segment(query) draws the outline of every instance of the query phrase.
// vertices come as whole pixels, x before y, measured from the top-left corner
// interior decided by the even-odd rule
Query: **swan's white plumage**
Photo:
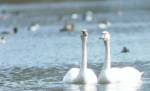
[[[80,74],[80,69],[78,68],[73,68],[69,70],[66,74],[63,79],[63,82],[68,83],[83,84],[93,84],[97,83],[97,78],[94,72],[92,71],[94,70],[88,69],[85,70],[85,74]]]
[[[141,77],[142,79],[143,72],[141,72],[136,69],[132,67],[122,67],[124,68],[111,67],[111,63],[110,50],[110,37],[109,32],[105,31],[101,34],[103,34],[102,37],[103,41],[104,39],[105,49],[105,59],[102,70],[101,71],[99,77],[99,83],[116,83],[120,82],[118,83],[125,82],[127,83],[132,82],[141,82]]]
[[[66,74],[63,79],[63,82],[67,83],[71,83],[75,82],[75,80],[77,77],[79,73],[80,69],[78,68],[71,68]]]
[[[140,82],[141,80],[141,78],[143,74],[143,72],[141,72],[136,69],[132,67],[125,67],[121,69],[122,79],[124,82]],[[124,79],[123,80],[123,78],[124,78]]]
[[[81,35],[82,45],[82,60],[80,66],[80,68],[73,68],[68,71],[64,77],[63,80],[64,83],[68,83],[79,84],[96,84],[97,82],[97,78],[93,70],[88,68],[87,67],[87,38],[88,34],[86,30],[83,30]]]
[[[105,70],[101,70],[101,71],[99,78],[99,82],[101,83],[105,83],[103,84],[108,83],[115,82],[113,83],[119,82],[119,80],[121,76],[119,75],[121,75],[120,72],[120,68],[110,68],[112,69]]]

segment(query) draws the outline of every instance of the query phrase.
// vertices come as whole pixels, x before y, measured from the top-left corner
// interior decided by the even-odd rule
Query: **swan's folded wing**
[[[73,68],[69,70],[64,77],[63,80],[64,83],[72,83],[76,80],[79,73],[79,68]]]
[[[125,67],[123,68],[122,69],[122,76],[124,79],[124,81],[133,82],[140,82],[142,77],[142,75],[143,73],[132,67]]]

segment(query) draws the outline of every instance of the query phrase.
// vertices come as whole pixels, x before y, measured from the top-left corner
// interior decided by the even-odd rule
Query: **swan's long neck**
[[[110,52],[110,40],[104,40],[105,50],[105,58],[104,62],[103,69],[110,69],[111,65],[111,61]]]
[[[87,37],[83,37],[83,35],[81,39],[82,41],[82,60],[80,64],[80,72],[83,73],[84,73],[87,67]]]

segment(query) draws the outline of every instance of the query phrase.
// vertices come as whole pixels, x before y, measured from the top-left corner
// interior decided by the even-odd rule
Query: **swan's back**
[[[128,82],[140,82],[143,74],[143,72],[141,72],[136,69],[132,67],[125,67],[121,69],[122,79],[123,81]],[[123,80],[123,78],[124,78],[124,79]]]
[[[81,69],[77,68],[73,68],[69,70],[64,77],[63,80],[64,83],[74,83],[79,73],[79,70]]]

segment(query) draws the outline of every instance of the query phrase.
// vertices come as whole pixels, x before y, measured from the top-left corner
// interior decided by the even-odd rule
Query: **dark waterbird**
[[[127,53],[131,51],[125,46],[124,46],[121,52],[122,53]]]
[[[0,35],[6,36],[9,35],[13,35],[18,33],[18,29],[19,28],[15,27],[10,31],[6,31],[0,32]]]

